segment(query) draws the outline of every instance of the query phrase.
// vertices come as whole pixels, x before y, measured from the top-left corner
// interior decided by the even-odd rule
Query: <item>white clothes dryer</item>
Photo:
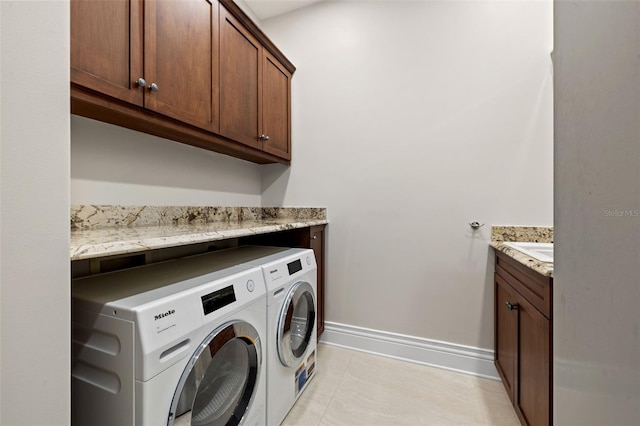
[[[266,284],[267,296],[267,426],[280,425],[316,372],[317,321],[317,266],[313,251],[309,249],[287,249],[272,253],[274,249],[264,247],[265,256],[249,264],[262,266]]]
[[[264,425],[266,421],[266,370],[264,362],[266,303],[264,279],[260,268],[236,265],[243,262],[235,248],[126,270],[76,279],[72,283],[72,424],[77,426],[94,425],[169,425]]]

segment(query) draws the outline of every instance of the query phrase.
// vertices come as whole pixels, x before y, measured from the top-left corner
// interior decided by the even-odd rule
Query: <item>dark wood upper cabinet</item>
[[[262,124],[262,92],[261,88],[262,72],[262,47],[256,39],[226,9],[222,8],[220,22],[221,56],[220,66],[221,72],[220,97],[221,111],[221,134],[242,143],[258,149],[262,149],[262,142],[259,137]]]
[[[291,74],[274,55],[270,54],[230,12],[222,7],[220,23],[221,50],[220,57],[221,80],[220,89],[221,121],[221,134],[239,142],[285,159],[290,160],[290,130],[291,126],[290,89]]]
[[[142,106],[144,89],[136,86],[135,81],[143,76],[143,37],[142,33],[143,5],[142,0],[109,0],[101,1],[73,0],[70,7],[71,18],[71,80],[78,85],[135,105]]]
[[[251,20],[231,0],[71,0],[71,101],[72,113],[259,163],[290,163],[290,80],[295,68]]]
[[[270,139],[263,141],[263,149],[272,154],[285,158],[290,159],[291,138],[290,134],[291,124],[291,106],[290,101],[291,73],[272,55],[265,51],[263,57],[263,88],[262,109],[263,113],[262,126],[262,133]]]
[[[183,0],[179,1],[149,1],[145,2],[144,75],[148,85],[145,96],[145,107],[162,114],[210,131],[218,131],[218,95],[219,55],[218,30],[217,26],[219,5],[217,0]]]

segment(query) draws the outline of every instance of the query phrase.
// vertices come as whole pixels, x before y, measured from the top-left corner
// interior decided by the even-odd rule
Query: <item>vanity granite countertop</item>
[[[221,240],[327,224],[325,208],[292,208],[234,207],[146,206],[75,205],[71,207],[71,224],[70,257],[72,261],[139,252],[150,250]]]
[[[524,265],[547,277],[553,277],[554,264],[551,262],[543,262],[505,245],[504,242],[532,242],[553,243],[553,227],[536,227],[514,226],[492,226],[492,232],[490,246],[514,259]]]

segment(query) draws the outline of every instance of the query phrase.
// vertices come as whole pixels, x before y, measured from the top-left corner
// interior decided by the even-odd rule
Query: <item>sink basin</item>
[[[554,260],[553,253],[554,249],[553,243],[522,242],[505,242],[504,245],[512,248],[536,259],[542,262],[553,262]]]

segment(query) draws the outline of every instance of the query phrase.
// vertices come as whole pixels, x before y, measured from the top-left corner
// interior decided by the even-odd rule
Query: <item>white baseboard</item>
[[[321,343],[338,346],[379,355],[454,371],[496,380],[500,380],[494,365],[494,351],[490,350],[461,345],[411,336],[331,322],[325,322],[325,329],[320,339]]]

